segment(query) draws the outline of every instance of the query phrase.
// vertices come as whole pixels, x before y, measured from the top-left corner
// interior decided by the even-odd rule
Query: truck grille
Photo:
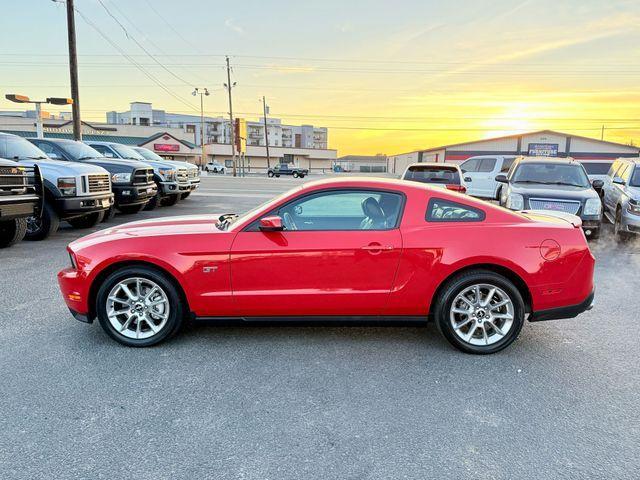
[[[108,174],[89,174],[88,177],[88,193],[110,192],[111,188],[109,176]]]
[[[26,187],[27,183],[27,175],[24,170],[17,167],[9,166],[11,167],[0,167],[0,193],[8,193],[18,189],[22,189]]]
[[[581,205],[579,201],[564,200],[558,199],[532,198],[528,201],[532,210],[546,210],[563,212],[576,215],[579,210]]]
[[[150,169],[139,169],[135,170],[133,177],[133,185],[145,185],[153,182],[153,169],[149,168]]]
[[[177,171],[177,181],[180,183],[186,183],[188,180],[188,173],[186,169],[187,168],[179,168]]]

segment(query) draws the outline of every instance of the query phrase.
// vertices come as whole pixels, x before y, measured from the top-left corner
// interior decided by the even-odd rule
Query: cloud
[[[243,35],[245,32],[243,28],[235,23],[234,19],[230,18],[227,18],[224,23],[225,27],[231,30],[240,35]]]

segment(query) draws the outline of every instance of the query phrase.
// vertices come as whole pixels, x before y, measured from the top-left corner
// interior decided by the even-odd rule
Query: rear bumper
[[[528,319],[531,322],[545,321],[550,320],[574,318],[580,314],[591,309],[593,307],[594,301],[595,291],[592,291],[581,303],[565,307],[561,307],[533,312]]]
[[[110,192],[102,193],[88,196],[68,197],[60,197],[55,200],[55,208],[61,218],[67,218],[101,211],[109,209],[114,204],[114,195]]]
[[[32,195],[9,195],[7,196],[0,196],[0,221],[12,220],[18,218],[22,218],[34,215],[38,207],[40,201],[39,197]]]
[[[155,196],[157,192],[157,187],[155,183],[151,183],[146,185],[113,185],[113,190],[115,197],[115,206],[132,205],[136,205],[148,202],[151,198]]]

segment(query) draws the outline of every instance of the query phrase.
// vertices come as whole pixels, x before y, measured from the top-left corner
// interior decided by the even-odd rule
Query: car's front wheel
[[[45,202],[40,216],[32,216],[27,218],[27,229],[25,237],[25,240],[36,241],[44,240],[45,239],[58,230],[60,221],[57,214],[48,202]]]
[[[68,219],[67,221],[72,227],[80,229],[91,228],[98,224],[103,220],[105,213],[104,211],[100,211],[85,215],[81,217],[77,217],[72,219]]]
[[[166,207],[175,205],[179,200],[182,196],[179,194],[175,194],[166,197],[162,199],[160,203],[161,205]]]
[[[107,334],[117,341],[125,345],[135,347],[144,347],[154,345],[167,339],[178,331],[183,321],[183,308],[181,298],[172,282],[163,274],[151,268],[140,266],[122,268],[109,275],[99,288],[96,300],[96,311],[100,324]]]
[[[623,231],[622,218],[622,208],[617,208],[614,224],[614,236],[617,241],[621,243],[624,243],[628,241],[630,237],[628,232]]]
[[[136,214],[143,210],[143,208],[147,205],[145,204],[138,204],[134,205],[122,205],[117,207],[120,212],[124,214]]]
[[[181,193],[180,199],[183,200],[189,197],[191,193],[192,192],[187,192],[182,194]]]
[[[514,284],[503,276],[490,271],[477,270],[464,273],[455,277],[446,284],[435,306],[434,315],[439,329],[444,336],[453,346],[466,353],[481,354],[495,353],[509,346],[518,337],[524,322],[525,309],[522,296]]]

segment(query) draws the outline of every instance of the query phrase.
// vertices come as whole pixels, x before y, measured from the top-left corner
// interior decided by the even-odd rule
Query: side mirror
[[[625,185],[625,181],[620,177],[617,176],[613,178],[613,183],[621,185]]]
[[[259,224],[259,229],[264,232],[272,232],[283,231],[284,229],[282,218],[279,216],[267,216],[269,217],[264,217],[260,219]]]
[[[464,181],[467,182],[472,182],[472,178],[470,177],[464,177]]]
[[[500,174],[495,177],[495,181],[499,182],[500,183],[508,183],[508,180],[505,174]]]
[[[604,181],[599,179],[595,179],[592,181],[592,185],[594,189],[602,189],[604,186]]]

